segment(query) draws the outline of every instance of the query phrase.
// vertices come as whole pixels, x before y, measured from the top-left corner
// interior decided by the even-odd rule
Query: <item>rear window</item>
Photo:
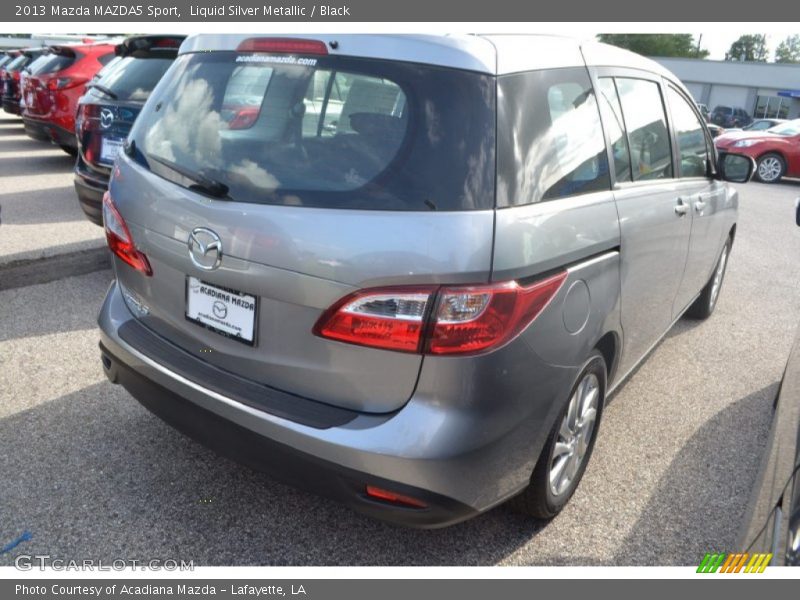
[[[28,62],[28,57],[24,55],[20,55],[15,58],[5,67],[8,72],[13,72],[18,70],[24,67]]]
[[[146,105],[131,134],[137,160],[161,176],[190,188],[199,177],[221,183],[231,199],[246,202],[339,208],[398,210],[463,210],[491,208],[494,204],[495,90],[493,77],[475,73],[392,61],[324,56],[309,58],[258,53],[217,52],[182,55]]]
[[[144,102],[149,96],[158,82],[173,62],[174,57],[168,58],[161,57],[139,58],[130,56],[118,59],[113,63],[109,63],[107,69],[97,81],[97,83],[111,90],[120,101],[135,101]]]
[[[28,68],[31,75],[37,75],[56,72],[63,70],[71,66],[76,59],[72,56],[67,56],[53,53],[42,55],[33,61]]]
[[[731,114],[732,112],[732,108],[725,106],[717,106],[714,110],[714,112],[726,114]]]

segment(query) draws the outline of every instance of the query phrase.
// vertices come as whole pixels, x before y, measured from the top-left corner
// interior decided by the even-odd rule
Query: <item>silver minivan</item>
[[[704,121],[683,84],[656,63],[610,46],[547,36],[310,35],[306,36],[196,35],[184,41],[178,58],[152,93],[120,153],[102,211],[116,276],[99,315],[102,361],[107,375],[168,423],[226,455],[387,521],[425,528],[449,525],[506,502],[536,518],[554,517],[571,497],[589,461],[606,399],[683,314],[705,319],[714,311],[736,229],[738,196],[725,180],[746,182],[753,173],[752,159],[731,154],[718,159]]]

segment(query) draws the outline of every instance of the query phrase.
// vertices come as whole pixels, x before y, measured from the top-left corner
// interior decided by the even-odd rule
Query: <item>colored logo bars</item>
[[[746,573],[763,573],[773,557],[773,554],[756,553],[752,554],[746,553],[736,553],[732,554],[720,553],[706,553],[696,572],[699,573],[737,573],[741,572]]]

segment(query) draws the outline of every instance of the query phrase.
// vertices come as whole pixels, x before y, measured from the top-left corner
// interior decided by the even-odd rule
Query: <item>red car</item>
[[[715,139],[715,144],[719,152],[729,152],[751,156],[757,162],[756,177],[764,183],[777,183],[783,176],[794,177],[800,177],[800,118],[780,124],[766,131],[738,131],[726,133]]]
[[[48,59],[37,62],[36,69],[25,78],[23,92],[24,109],[22,114],[26,133],[34,139],[53,142],[69,153],[75,155],[77,151],[77,141],[75,133],[75,118],[78,100],[83,95],[86,85],[101,68],[115,57],[115,45],[108,43],[90,43],[78,45],[51,46],[48,51]]]

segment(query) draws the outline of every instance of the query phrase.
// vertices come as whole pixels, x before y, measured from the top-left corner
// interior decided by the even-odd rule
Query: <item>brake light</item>
[[[260,111],[260,107],[243,107],[236,110],[233,118],[229,121],[228,126],[229,129],[234,130],[248,129],[254,125],[258,118]]]
[[[136,248],[127,225],[115,206],[109,192],[106,192],[103,197],[103,222],[108,246],[115,255],[132,267],[148,276],[152,276],[152,269],[146,256]]]
[[[68,89],[84,84],[89,79],[82,77],[71,77],[55,77],[48,80],[47,85],[48,90],[52,91]]]
[[[380,290],[370,290],[354,293],[335,304],[324,314],[315,327],[314,333],[322,337],[354,344],[408,352],[420,352],[427,308],[434,289],[409,287],[406,288],[387,288]]]
[[[565,271],[528,286],[521,286],[515,281],[494,285],[463,288],[459,287],[448,287],[441,290],[433,330],[426,350],[432,354],[474,353],[502,345],[514,338],[537,317],[560,288],[567,276]]]
[[[20,72],[18,71],[12,71],[11,74],[12,78],[16,81],[19,81],[20,79]]]
[[[249,38],[240,43],[237,48],[237,52],[257,52],[278,53],[299,54],[328,55],[327,47],[324,41],[290,38]]]
[[[563,271],[524,287],[515,281],[496,284],[468,286],[451,286],[439,288],[414,286],[377,289],[359,291],[342,299],[325,312],[315,326],[314,333],[322,337],[348,343],[390,350],[441,355],[472,354],[497,348],[512,340],[536,318],[560,289],[568,274]]]
[[[173,38],[159,38],[152,43],[152,48],[179,48],[181,44],[181,40]]]
[[[367,496],[379,500],[402,506],[421,509],[429,506],[420,500],[406,495],[397,493],[374,486],[367,485],[366,490]]]

